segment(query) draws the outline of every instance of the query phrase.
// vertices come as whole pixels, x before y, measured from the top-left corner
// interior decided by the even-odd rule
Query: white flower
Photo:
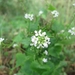
[[[13,44],[13,48],[14,48],[18,46],[17,44]]]
[[[75,27],[72,27],[72,28],[67,31],[72,35],[75,35]]]
[[[45,63],[48,61],[46,60],[48,59],[44,58],[41,60]]]
[[[43,31],[42,36],[45,36],[46,34],[46,32],[44,32]]]
[[[39,16],[43,14],[43,11],[39,11],[39,15],[38,13]]]
[[[48,55],[48,51],[46,49],[44,52],[45,55]]]
[[[31,39],[32,43],[31,45],[34,45],[36,48],[37,44],[38,38],[35,37],[37,36],[33,36],[31,37],[32,41]]]
[[[33,42],[29,45],[31,46],[35,46],[37,48],[47,48],[50,43],[50,39],[47,35],[46,37],[46,32],[42,32],[42,30],[38,30],[40,31],[34,31],[35,35],[31,37],[31,42]]]
[[[26,13],[24,17],[27,19],[30,19],[31,22],[34,18],[33,19],[34,15],[32,14],[28,14]]]
[[[43,43],[44,47],[47,48],[48,46],[48,44],[47,43]]]
[[[4,38],[0,38],[0,45],[1,43],[2,42],[4,41]]]
[[[39,30],[38,32],[39,36],[42,36],[41,31],[43,30]]]
[[[57,10],[55,10],[51,12],[54,16],[52,17],[58,17],[59,13]]]
[[[56,10],[54,10],[50,13],[54,14],[58,14],[58,11]]]
[[[24,17],[27,19],[29,18],[29,15],[26,13]]]
[[[73,30],[75,30],[75,27],[70,28]]]
[[[31,14],[30,14],[29,18],[31,22],[33,20],[33,16],[35,15]]]
[[[45,40],[49,42],[50,41],[50,37],[49,39],[47,35],[45,38]]]
[[[75,6],[75,3],[72,5]]]
[[[33,42],[37,42],[38,40],[39,39],[35,37],[37,36],[33,36],[31,37],[32,41]]]
[[[52,17],[58,17],[58,14],[56,14]]]
[[[37,31],[33,31],[35,32],[35,36],[38,36],[39,35]]]

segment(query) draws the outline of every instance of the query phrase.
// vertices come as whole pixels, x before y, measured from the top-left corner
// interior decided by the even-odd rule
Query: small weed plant
[[[29,13],[25,13],[24,17],[23,24],[22,24],[18,26],[17,24],[17,29],[13,34],[14,36],[12,37],[13,39],[11,44],[9,45],[13,47],[13,50],[17,51],[14,53],[13,60],[15,57],[15,66],[11,69],[10,73],[11,75],[14,69],[18,69],[18,72],[14,73],[14,75],[66,75],[64,67],[68,64],[67,63],[65,60],[66,56],[65,58],[65,53],[64,53],[68,46],[72,45],[73,44],[74,44],[75,33],[75,29],[74,25],[67,25],[65,26],[63,22],[63,24],[59,22],[58,17],[59,19],[60,13],[51,5],[50,4],[48,10],[45,11],[45,12],[42,10],[36,15]],[[6,38],[5,40],[2,36],[0,39],[0,43],[1,49],[3,45],[4,46],[3,42],[4,44],[6,40]],[[44,13],[47,12],[49,12],[50,10],[50,22],[47,18],[46,20],[47,13]]]

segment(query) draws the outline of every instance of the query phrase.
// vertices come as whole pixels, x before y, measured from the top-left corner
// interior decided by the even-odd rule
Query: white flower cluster
[[[75,27],[73,27],[67,31],[70,33],[72,34],[70,35],[75,35]]]
[[[57,10],[53,10],[51,13],[55,16],[52,17],[58,17],[59,13]]]
[[[46,37],[46,32],[42,32],[41,30],[37,31],[33,31],[35,32],[35,35],[31,37],[31,42],[33,42],[29,45],[34,46],[38,48],[47,48],[48,46],[51,42],[50,43],[50,39],[47,35]]]
[[[31,22],[34,18],[32,17],[35,15],[31,14],[27,14],[27,12],[24,17],[27,19],[29,19]]]
[[[0,45],[1,43],[2,42],[4,41],[4,38],[0,38]]]

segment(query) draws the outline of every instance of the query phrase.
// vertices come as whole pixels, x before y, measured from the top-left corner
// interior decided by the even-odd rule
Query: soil
[[[67,73],[67,75],[75,75],[75,72],[71,72],[73,73]]]

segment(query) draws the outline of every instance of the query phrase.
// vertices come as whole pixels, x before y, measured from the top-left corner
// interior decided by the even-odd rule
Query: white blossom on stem
[[[59,16],[59,12],[57,10],[53,10],[51,13],[53,14],[53,17],[58,17]]]
[[[0,38],[0,45],[1,43],[2,42],[4,41],[4,38]]]
[[[45,55],[48,55],[48,51],[46,49],[44,52]]]
[[[75,27],[72,27],[72,28],[67,31],[72,35],[75,35]]]
[[[40,31],[34,31],[35,35],[31,37],[31,44],[30,45],[35,47],[38,48],[48,48],[48,46],[51,42],[50,43],[50,39],[46,34],[46,32],[42,32],[42,30],[38,30]]]
[[[47,58],[43,58],[42,60],[45,64],[47,62]]]
[[[28,14],[26,13],[24,17],[27,19],[29,19],[31,22],[34,18],[33,19],[34,15],[32,14]]]

